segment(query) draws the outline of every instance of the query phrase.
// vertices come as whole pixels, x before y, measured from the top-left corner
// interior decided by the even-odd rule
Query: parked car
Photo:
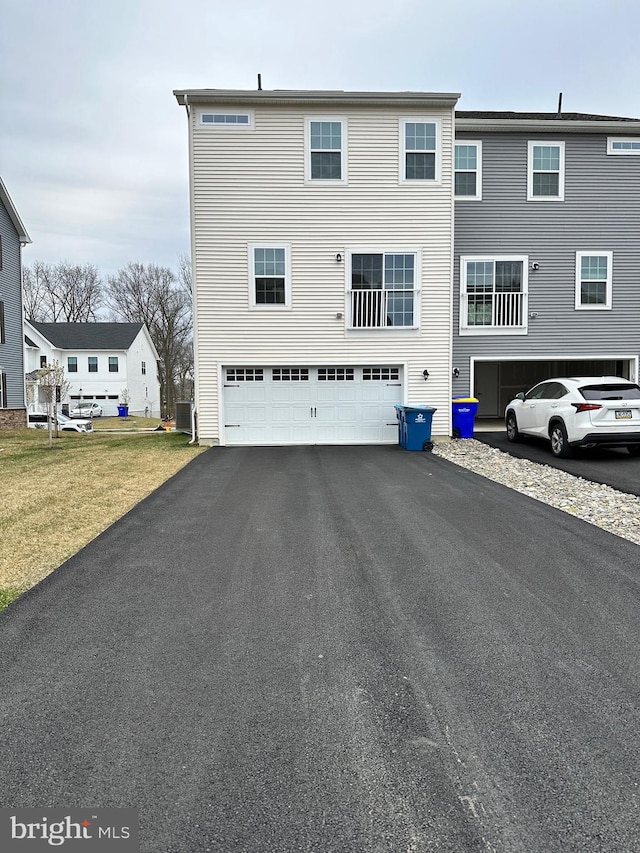
[[[76,406],[71,409],[70,414],[73,417],[90,418],[101,417],[103,413],[102,407],[97,402],[85,401],[83,402],[79,402]]]
[[[541,382],[525,393],[519,393],[505,408],[505,422],[508,441],[517,442],[521,435],[540,437],[549,441],[552,454],[558,457],[567,457],[575,447],[587,448],[598,446],[614,447],[623,446],[634,456],[640,455],[640,385],[616,376],[553,378]]]
[[[93,432],[93,422],[89,419],[73,419],[63,414],[57,414],[59,429],[66,431],[73,431],[81,433],[86,433]],[[46,413],[30,413],[28,416],[28,426],[32,428],[41,429],[48,429],[48,417]]]

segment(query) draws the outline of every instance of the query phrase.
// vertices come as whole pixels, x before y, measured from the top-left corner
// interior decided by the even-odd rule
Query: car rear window
[[[586,386],[579,389],[583,397],[588,400],[618,400],[640,399],[640,386],[632,384],[602,384]]]

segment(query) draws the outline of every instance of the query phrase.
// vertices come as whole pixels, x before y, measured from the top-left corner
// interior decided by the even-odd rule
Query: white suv
[[[72,419],[63,414],[59,413],[57,416],[59,428],[64,431],[73,431],[83,433],[93,432],[93,424],[91,420]],[[44,413],[30,413],[28,416],[28,426],[32,428],[41,429],[48,429],[48,416]]]
[[[549,379],[536,385],[526,393],[519,393],[507,406],[504,414],[508,441],[518,441],[521,435],[536,436],[549,440],[553,455],[566,458],[574,447],[624,446],[632,456],[640,455],[640,385],[618,377],[578,377]]]

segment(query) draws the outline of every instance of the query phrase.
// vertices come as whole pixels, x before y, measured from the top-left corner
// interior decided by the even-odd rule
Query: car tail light
[[[599,404],[593,403],[571,403],[575,407],[577,412],[583,412],[597,410],[601,409],[603,407]]]

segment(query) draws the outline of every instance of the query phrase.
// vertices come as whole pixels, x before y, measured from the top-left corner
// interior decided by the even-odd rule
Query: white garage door
[[[291,444],[347,444],[397,442],[397,424],[394,404],[402,402],[402,385],[401,368],[394,366],[368,366],[348,367],[321,366],[317,367],[223,367],[223,413],[226,445]]]

